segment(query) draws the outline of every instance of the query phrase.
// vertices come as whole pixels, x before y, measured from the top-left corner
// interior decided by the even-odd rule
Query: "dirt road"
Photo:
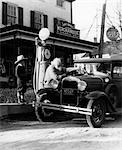
[[[22,119],[17,119],[7,120],[1,123],[0,142],[0,150],[65,150],[63,149],[70,150],[98,150],[96,149],[103,150],[120,150],[122,146],[122,117],[118,116],[115,121],[111,118],[106,118],[105,124],[99,129],[89,128],[86,123],[87,122],[83,119],[66,120],[55,122],[51,122],[41,123],[41,124],[37,121],[26,118]]]

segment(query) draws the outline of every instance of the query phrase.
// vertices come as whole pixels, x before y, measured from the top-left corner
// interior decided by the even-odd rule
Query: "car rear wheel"
[[[89,126],[92,127],[98,128],[101,127],[101,126],[103,123],[105,119],[105,114],[106,108],[105,101],[103,99],[100,99],[96,100],[90,100],[87,105],[88,110],[89,109],[92,109],[92,116],[86,115],[86,119]]]
[[[37,118],[40,122],[45,121],[43,122],[48,121],[50,121],[51,117],[52,119],[53,113],[51,110],[44,108],[43,107],[41,104],[42,102],[45,103],[50,103],[50,100],[47,99],[47,95],[42,95],[44,96],[40,96],[42,97],[38,100],[40,101],[36,101],[35,106],[35,113]]]

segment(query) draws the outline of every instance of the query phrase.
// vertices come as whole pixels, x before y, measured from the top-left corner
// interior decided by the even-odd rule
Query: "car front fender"
[[[105,93],[101,91],[92,91],[94,92],[90,92],[90,93],[86,95],[86,97],[88,100],[92,100],[91,99],[95,101],[95,100],[104,99],[106,104],[106,108],[107,110],[106,111],[111,113],[112,112],[116,112],[115,108],[114,108],[109,99],[109,98],[106,93]]]
[[[41,89],[37,92],[36,96],[36,100],[42,102],[45,97],[50,99],[50,100],[52,103],[58,99],[59,102],[59,99],[60,95],[58,90],[50,88],[43,88],[45,89]]]
[[[100,97],[104,97],[108,98],[108,97],[104,92],[98,91],[94,91],[89,93],[86,95],[87,100],[88,99],[91,99],[96,100],[100,98]]]
[[[44,93],[50,94],[49,93],[57,92],[58,91],[52,88],[42,88],[44,89],[40,89],[37,93],[37,95],[40,95]]]

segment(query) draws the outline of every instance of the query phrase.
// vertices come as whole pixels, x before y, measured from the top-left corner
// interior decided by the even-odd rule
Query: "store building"
[[[55,57],[63,57],[66,65],[71,65],[73,62],[73,54],[77,53],[88,52],[90,55],[93,51],[98,49],[98,43],[89,42],[89,41],[80,40],[80,31],[76,29],[74,24],[72,22],[72,3],[76,0],[28,0],[2,0],[0,3],[0,40],[0,63],[5,66],[3,74],[1,70],[0,76],[4,75],[5,76],[9,76],[14,74],[14,62],[16,61],[17,55],[22,54],[26,57],[28,57],[28,61],[27,66],[28,74],[32,75],[34,63],[35,53],[35,38],[38,37],[39,30],[44,27],[48,27],[51,33],[49,39],[46,41],[47,45],[51,52],[52,57],[50,58],[52,59]]]

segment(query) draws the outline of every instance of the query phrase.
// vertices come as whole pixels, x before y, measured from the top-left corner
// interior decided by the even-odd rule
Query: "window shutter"
[[[35,12],[34,11],[30,11],[30,24],[31,28],[34,28],[34,16]]]
[[[18,7],[18,23],[19,25],[23,25],[23,8],[22,7]]]
[[[54,33],[57,33],[57,25],[58,21],[57,18],[54,18]]]
[[[48,28],[48,16],[46,15],[44,15],[44,27],[47,28]]]
[[[3,2],[2,3],[2,23],[3,25],[7,25],[7,3]]]

